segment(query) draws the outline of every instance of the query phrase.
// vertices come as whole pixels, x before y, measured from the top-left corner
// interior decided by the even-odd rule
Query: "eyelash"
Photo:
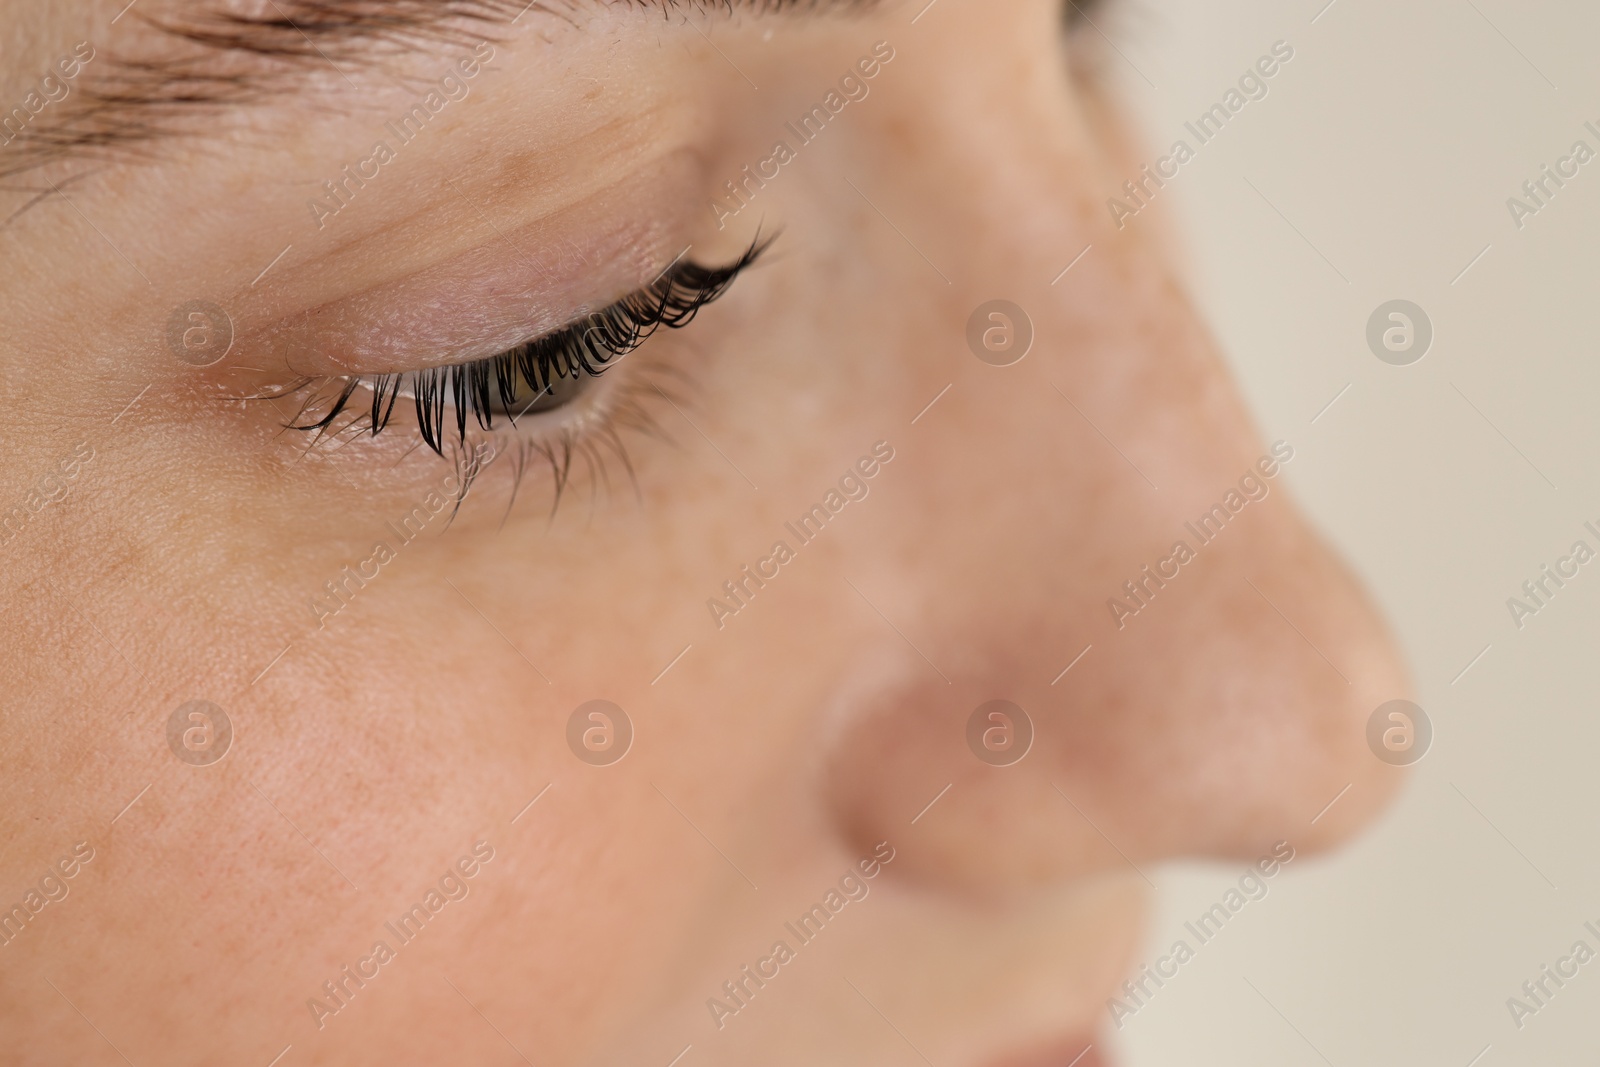
[[[769,248],[774,238],[757,237],[736,262],[712,269],[690,261],[675,262],[648,286],[570,325],[499,354],[466,363],[386,374],[348,376],[326,412],[313,420],[291,423],[293,429],[328,432],[351,405],[359,389],[366,387],[372,395],[367,410],[339,430],[378,434],[388,426],[403,387],[410,381],[420,436],[430,449],[443,457],[447,443],[446,403],[455,407],[455,442],[465,441],[469,415],[483,431],[495,428],[494,399],[508,406],[516,399],[519,381],[534,391],[535,400],[560,378],[597,377],[616,361],[637,349],[661,326],[676,329],[688,325],[702,307],[724,295],[735,279]]]

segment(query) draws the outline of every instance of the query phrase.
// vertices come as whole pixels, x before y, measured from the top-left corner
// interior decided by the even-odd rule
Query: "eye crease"
[[[292,428],[328,432],[346,412],[355,411],[354,420],[336,428],[378,434],[387,427],[402,396],[413,400],[422,442],[442,457],[447,444],[465,439],[470,420],[486,432],[495,429],[500,418],[514,425],[519,417],[556,411],[582,396],[595,378],[644,343],[661,326],[676,329],[689,325],[701,308],[724,295],[735,279],[767,250],[774,238],[757,237],[737,260],[721,267],[706,267],[686,259],[677,260],[647,286],[559,330],[525,342],[505,352],[469,362],[414,371],[341,377],[338,393],[321,416],[291,424]],[[358,397],[364,389],[371,399]]]

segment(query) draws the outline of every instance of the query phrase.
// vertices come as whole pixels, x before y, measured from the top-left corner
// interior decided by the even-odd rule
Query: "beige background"
[[[1518,1031],[1505,1001],[1581,937],[1600,950],[1582,921],[1600,922],[1600,560],[1590,564],[1519,632],[1505,601],[1581,536],[1600,549],[1582,522],[1600,522],[1600,373],[1596,367],[1600,160],[1591,163],[1519,232],[1505,200],[1581,138],[1600,151],[1584,120],[1600,125],[1600,12],[1587,3],[1497,0],[1242,0],[1117,0],[1095,21],[1114,45],[1103,52],[1104,71],[1141,118],[1148,145],[1165,147],[1279,38],[1296,48],[1265,100],[1250,103],[1160,194],[1155,211],[1128,223],[1172,225],[1193,267],[1192,288],[1237,369],[1264,435],[1297,445],[1288,485],[1366,578],[1406,648],[1436,738],[1401,802],[1371,834],[1335,858],[1293,864],[1115,1036],[1126,1064],[1436,1065],[1583,1064],[1600,1058],[1600,960],[1591,963]],[[1181,865],[1155,872],[1162,893],[1145,959],[1155,956],[1236,879],[1238,870]],[[1401,296],[1422,305],[1436,328],[1432,351],[1413,367],[1386,366],[1366,349],[1365,321],[1379,303]]]

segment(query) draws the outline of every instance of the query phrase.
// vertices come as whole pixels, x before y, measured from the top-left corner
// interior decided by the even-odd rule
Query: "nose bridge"
[[[1102,111],[1085,112],[1067,66],[1057,5],[1028,2],[1032,18],[986,19],[981,3],[952,4],[942,16],[962,22],[962,33],[940,35],[929,48],[903,47],[894,82],[883,85],[880,106],[867,113],[876,149],[906,163],[879,171],[877,188],[845,192],[863,232],[881,240],[881,261],[896,264],[902,288],[918,291],[944,339],[934,352],[954,357],[957,372],[986,389],[1018,377],[1093,426],[1096,408],[1113,413],[1133,438],[1161,439],[1159,429],[1141,435],[1139,427],[1163,420],[1160,401],[1176,396],[1195,398],[1208,432],[1162,458],[1178,477],[1249,451],[1255,445],[1234,395],[1214,374],[1211,340],[1182,294],[1155,226],[1117,226],[1103,196],[1122,164],[1123,136],[1107,137]],[[1157,361],[1138,357],[1158,347],[1170,357]],[[1024,350],[1041,357],[1011,366]],[[1100,441],[1121,443],[1120,435],[1100,433]],[[961,77],[946,73],[959,63]]]
[[[1068,236],[1089,203],[1085,170],[1097,164],[1077,153],[1089,142],[1072,134],[1082,122],[1064,60],[1058,5],[1030,0],[1013,0],[1024,12],[993,18],[980,3],[952,3],[929,9],[923,17],[939,24],[937,33],[917,26],[886,34],[895,58],[874,83],[854,122],[852,155],[838,160],[846,178],[855,165],[875,177],[842,195],[860,209],[863,199],[873,206],[862,218],[874,229],[884,223],[897,228],[901,251],[911,252],[934,271],[922,281],[941,281],[955,292],[994,289],[1011,269],[1035,271],[1016,254],[1039,255],[1043,271],[1058,253],[1049,244]],[[892,166],[862,167],[863,160],[891,160]]]
[[[1034,40],[1005,43],[1020,69],[942,80],[941,56],[909,54],[897,100],[878,120],[916,166],[901,170],[882,196],[896,214],[883,256],[927,296],[928,321],[896,342],[920,347],[906,361],[928,367],[927,395],[950,383],[901,451],[902,504],[879,546],[874,580],[905,591],[931,666],[860,697],[830,766],[837,818],[864,841],[916,819],[898,875],[979,890],[1042,882],[1172,855],[1251,854],[1282,838],[1305,850],[1341,838],[1378,808],[1395,786],[1394,772],[1364,749],[1365,714],[1406,688],[1381,628],[1350,578],[1303,524],[1278,485],[1257,500],[1270,445],[1258,444],[1202,325],[1142,233],[1118,230],[1093,198],[1099,161],[1062,85],[1060,104],[1007,79],[1048,77],[1033,67],[1055,52]],[[1030,333],[1027,353],[990,350],[982,337],[991,324]],[[1016,761],[987,743],[1026,735],[1029,743]],[[1314,825],[1309,819],[1346,784],[1352,788],[1340,807]],[[974,48],[986,34],[970,3],[951,10],[972,19]]]

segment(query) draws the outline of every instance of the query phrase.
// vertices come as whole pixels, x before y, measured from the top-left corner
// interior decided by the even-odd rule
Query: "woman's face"
[[[0,865],[0,1030],[24,1063],[364,1063],[1065,1065],[1113,1025],[1107,1004],[1140,957],[1140,910],[1160,860],[1303,855],[1344,839],[1380,807],[1397,782],[1365,744],[1367,716],[1405,684],[1371,606],[1286,499],[1297,441],[1258,438],[1146,215],[1114,223],[1105,203],[1142,160],[1085,73],[1053,1],[705,5],[279,0],[226,24],[189,3],[148,0],[113,22],[118,4],[14,5],[8,122],[3,356],[4,836]]]

